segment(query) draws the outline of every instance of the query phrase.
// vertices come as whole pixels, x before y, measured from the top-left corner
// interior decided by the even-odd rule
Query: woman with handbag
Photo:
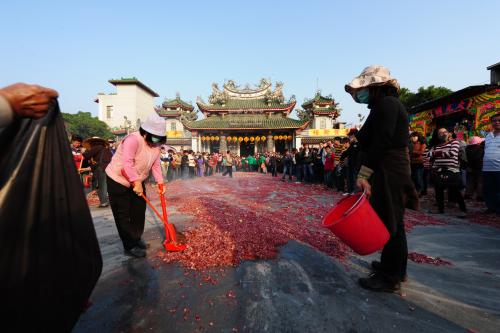
[[[460,143],[456,140],[450,140],[450,135],[445,128],[438,129],[438,138],[440,143],[431,149],[428,154],[430,158],[434,160],[432,174],[435,190],[435,195],[438,208],[437,214],[444,214],[444,192],[447,188],[449,198],[453,198],[453,201],[458,203],[461,213],[457,216],[462,218],[466,217],[466,209],[465,202],[460,191],[461,183],[459,157]]]

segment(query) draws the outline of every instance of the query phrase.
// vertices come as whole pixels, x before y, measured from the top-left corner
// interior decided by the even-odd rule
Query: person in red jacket
[[[73,157],[73,159],[75,166],[78,171],[80,170],[82,166],[83,156],[81,151],[82,145],[82,141],[83,141],[81,137],[77,135],[72,135],[71,141],[71,145]]]

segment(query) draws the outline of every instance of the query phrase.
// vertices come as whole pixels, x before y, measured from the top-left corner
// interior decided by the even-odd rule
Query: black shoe
[[[149,244],[148,244],[142,239],[140,239],[137,244],[136,246],[140,248],[141,249],[142,249],[146,250],[149,246]]]
[[[383,278],[380,274],[376,273],[372,273],[368,278],[359,278],[358,282],[362,288],[372,291],[383,292],[387,292],[392,293],[400,290],[400,283],[392,283]]]
[[[372,261],[371,264],[371,266],[374,272],[381,272],[383,271],[383,267],[381,263],[382,262],[376,261]],[[408,276],[406,273],[401,280],[401,282],[407,282],[408,280]]]
[[[381,262],[377,261],[372,261],[371,264],[372,269],[375,271],[381,271],[383,270]]]
[[[137,246],[129,250],[125,250],[125,254],[129,256],[132,256],[137,258],[141,258],[146,257],[146,250],[143,249]]]

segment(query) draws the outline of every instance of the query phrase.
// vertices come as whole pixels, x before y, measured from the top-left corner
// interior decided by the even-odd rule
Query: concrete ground
[[[352,254],[343,262],[328,256],[305,243],[293,240],[281,247],[277,259],[246,261],[236,267],[216,268],[204,271],[189,271],[177,264],[159,264],[151,255],[161,249],[162,228],[148,209],[147,219],[154,224],[146,223],[145,239],[150,245],[147,259],[135,259],[124,256],[110,209],[91,208],[101,247],[104,263],[103,273],[91,297],[93,304],[81,317],[73,332],[354,332],[500,332],[500,228],[472,224],[446,215],[446,225],[416,226],[408,235],[409,251],[442,258],[451,262],[452,266],[439,266],[409,262],[408,267],[409,282],[404,283],[401,294],[375,293],[363,290],[357,284],[357,279],[369,273],[369,262],[378,258],[377,254],[365,257]],[[180,231],[196,225],[196,220],[182,214],[171,214],[171,220]],[[238,175],[231,180],[217,176],[211,178],[210,182],[222,183],[239,180]],[[212,195],[224,200],[225,192],[215,191]],[[185,181],[182,186],[189,186],[205,179]],[[252,181],[259,182],[264,175],[255,175]],[[277,182],[276,192],[281,190]]]

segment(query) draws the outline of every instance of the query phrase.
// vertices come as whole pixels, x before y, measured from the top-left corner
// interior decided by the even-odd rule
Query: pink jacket
[[[130,187],[130,183],[136,181],[144,181],[148,176],[151,169],[157,183],[163,183],[163,180],[160,163],[160,148],[154,148],[149,146],[139,132],[133,132],[123,139],[112,159],[105,171],[110,178],[126,187]],[[121,173],[122,168],[129,179],[128,181]]]

